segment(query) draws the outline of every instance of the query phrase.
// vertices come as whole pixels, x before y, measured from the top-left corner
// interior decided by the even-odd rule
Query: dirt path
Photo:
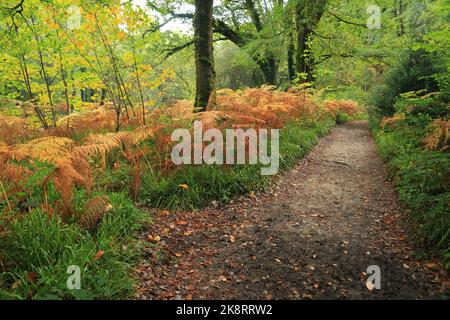
[[[391,183],[387,182],[383,164],[377,155],[366,122],[356,121],[335,128],[297,167],[278,180],[272,191],[265,194],[239,199],[224,207],[209,208],[198,212],[174,213],[158,212],[154,226],[143,237],[160,237],[159,246],[148,250],[147,262],[139,267],[136,275],[141,279],[137,299],[330,299],[336,298],[359,299],[385,298],[410,299],[438,297],[440,293],[443,274],[415,258],[403,227],[404,221]],[[365,273],[369,265],[378,265],[381,270],[381,290],[369,291],[365,285]]]

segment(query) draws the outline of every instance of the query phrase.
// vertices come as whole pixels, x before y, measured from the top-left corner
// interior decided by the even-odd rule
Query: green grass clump
[[[37,209],[14,221],[11,226],[11,235],[6,237],[0,245],[0,250],[3,254],[4,263],[9,267],[7,272],[2,272],[0,280],[0,298],[23,299],[29,298],[38,299],[108,299],[125,297],[132,292],[132,282],[130,276],[130,266],[139,253],[137,242],[133,241],[133,231],[139,228],[146,219],[145,214],[134,206],[125,193],[114,193],[109,195],[113,209],[103,217],[95,234],[81,228],[75,224],[68,224],[63,222],[59,215],[55,214],[50,216]],[[81,290],[68,289],[67,280],[70,275],[66,272],[70,265],[75,265],[81,268]],[[100,250],[105,252],[99,259],[94,258]]]

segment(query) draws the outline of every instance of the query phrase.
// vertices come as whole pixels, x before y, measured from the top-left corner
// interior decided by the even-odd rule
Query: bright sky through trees
[[[175,19],[166,25],[161,28],[162,31],[174,31],[184,33],[192,33],[192,23],[182,21],[178,19]],[[183,4],[180,8],[181,13],[182,12],[194,12],[195,9],[193,5]],[[133,3],[138,6],[145,9],[147,0],[133,0]],[[151,13],[156,15],[161,18],[161,16],[154,11],[151,11],[153,10],[147,8]]]

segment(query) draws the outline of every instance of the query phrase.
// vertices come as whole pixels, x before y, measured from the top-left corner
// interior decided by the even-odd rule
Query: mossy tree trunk
[[[215,76],[213,50],[213,0],[195,0],[194,31],[196,75],[196,94],[194,107],[199,111],[205,111],[209,107],[213,107],[215,104]]]
[[[311,44],[311,38],[314,29],[320,21],[325,9],[327,1],[325,0],[314,0],[312,1],[299,1],[296,7],[295,14],[295,21],[297,37],[296,38],[296,69],[297,75],[303,75],[303,80],[311,83],[314,79],[314,62]]]

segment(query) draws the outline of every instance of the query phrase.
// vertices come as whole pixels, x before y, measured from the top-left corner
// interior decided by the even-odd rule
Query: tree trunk
[[[18,59],[22,73],[24,80],[28,96],[29,101],[33,100],[34,95],[31,88],[31,84],[28,71],[25,55],[22,54],[20,58],[18,58]],[[33,104],[33,107],[44,129],[48,129],[48,125],[46,120],[45,115],[39,107],[35,104]]]
[[[288,72],[289,80],[291,81],[295,79],[296,74],[295,67],[295,63],[294,59],[295,51],[294,36],[292,32],[290,32],[289,35],[289,41],[287,54]]]
[[[404,4],[402,0],[398,0],[398,7],[396,2],[396,5],[395,3],[394,15],[397,19],[397,16],[399,19],[398,32],[397,32],[399,36],[403,36],[405,33],[404,16],[403,18],[404,8]]]
[[[58,46],[57,50],[58,54],[59,61],[59,65],[61,76],[62,81],[64,86],[64,95],[66,103],[66,113],[70,115],[71,109],[69,95],[68,84],[66,78],[66,76],[64,66],[61,46]],[[52,8],[53,18],[54,23],[58,25],[58,22],[55,16],[55,13],[53,5],[50,7]],[[59,40],[60,36],[58,29],[56,29],[56,35]]]
[[[42,76],[46,85],[47,93],[48,96],[51,109],[52,117],[52,126],[56,128],[56,113],[52,97],[52,93],[50,85],[50,81],[46,71],[45,65],[43,60],[43,56],[41,51],[39,47],[38,52],[38,53],[42,75]]]
[[[295,13],[295,21],[297,34],[296,43],[297,41],[296,64],[296,72],[304,75],[304,80],[310,82],[314,80],[313,68],[314,64],[312,50],[310,41],[313,30],[318,24],[325,10],[327,0],[312,0],[314,1],[301,2],[296,6]]]
[[[303,21],[301,15],[297,14],[296,19],[297,38],[296,39],[297,44],[296,61],[296,70],[297,74],[299,74],[304,77],[304,79],[308,78],[307,69],[308,60],[307,62],[308,48],[308,39],[311,31],[309,29]]]
[[[66,103],[66,110],[67,114],[70,114],[71,110],[69,95],[68,86],[65,73],[64,66],[61,53],[59,51],[59,64],[61,76],[64,87],[64,95]]]
[[[72,85],[71,88],[71,98],[72,96],[71,102],[72,100],[71,107],[71,112],[73,112],[75,111],[73,101],[75,101],[77,93],[77,90],[75,86],[75,83],[73,75],[73,71],[72,69],[71,74]]]
[[[265,82],[267,84],[276,85],[277,65],[276,60],[269,52],[263,59],[257,56],[253,57],[256,61],[263,73]],[[263,26],[260,16],[261,9],[259,12],[253,0],[245,0],[245,7],[255,27],[257,32],[262,32]],[[257,4],[260,6],[260,3]]]
[[[213,33],[212,29],[213,21],[213,0],[195,0],[194,30],[195,52],[196,76],[196,95],[194,107],[200,111],[205,111],[209,106],[213,106],[215,103],[215,76],[213,50]]]
[[[105,100],[107,92],[107,90],[103,88],[101,90],[101,97],[100,106],[106,105],[105,104]]]
[[[146,118],[145,105],[143,93],[140,79],[139,75],[139,71],[136,56],[136,52],[134,44],[134,40],[132,39],[133,41],[132,46],[133,62],[136,75],[136,79],[140,98],[142,111],[142,116],[143,124],[145,127],[146,123]]]
[[[33,92],[32,92],[30,80],[27,66],[25,56],[22,54],[20,58],[18,58],[19,63],[22,73],[24,81],[28,96],[28,100],[32,100],[33,98]]]

